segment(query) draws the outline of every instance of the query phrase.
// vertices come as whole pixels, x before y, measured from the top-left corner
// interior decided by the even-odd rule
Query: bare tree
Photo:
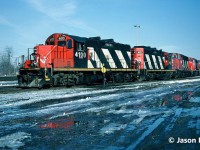
[[[11,64],[11,59],[13,52],[13,48],[8,46],[5,48],[5,50],[3,54],[2,54],[0,58],[1,58],[0,63],[0,74],[3,75],[10,75],[14,73],[14,67],[12,63]]]

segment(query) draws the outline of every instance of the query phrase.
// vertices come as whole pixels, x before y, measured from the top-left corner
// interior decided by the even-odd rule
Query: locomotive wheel
[[[114,81],[117,83],[123,83],[125,81],[124,76],[125,75],[121,74],[118,73],[114,75]]]
[[[77,85],[80,83],[79,80],[78,76],[77,78],[74,78],[74,84]]]

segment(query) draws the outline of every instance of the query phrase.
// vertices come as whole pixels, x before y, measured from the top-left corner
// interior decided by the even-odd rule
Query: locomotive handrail
[[[46,63],[46,59],[49,54],[54,50],[57,45],[55,45],[51,51],[48,51],[50,52],[45,55],[47,56],[44,56],[45,60],[45,65]]]

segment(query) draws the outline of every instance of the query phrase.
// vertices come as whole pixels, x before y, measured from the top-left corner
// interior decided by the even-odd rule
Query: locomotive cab
[[[200,60],[198,60],[197,69],[200,70]]]
[[[85,68],[87,67],[86,63],[87,61],[86,54],[87,56],[85,45],[86,38],[83,38],[75,36],[63,34],[54,34],[47,38],[45,45],[38,45],[34,47],[34,51],[32,54],[33,60],[27,60],[25,63],[25,68],[75,68],[73,67],[80,68]]]
[[[188,60],[188,67],[190,71],[195,71],[196,69],[196,63],[194,58],[189,57]]]
[[[169,65],[169,54],[165,52],[164,53],[164,59],[163,57],[164,61],[164,65],[165,69],[167,69]]]
[[[144,48],[140,47],[134,47],[131,52],[133,57],[132,60],[132,65],[133,69],[146,69],[145,63],[144,60]]]
[[[64,34],[52,34],[52,35],[48,37],[45,43],[45,45],[38,45],[34,47],[33,52],[29,57],[28,55],[28,60],[25,61],[23,68],[21,68],[18,77],[18,82],[20,87],[39,87],[44,85],[45,84],[51,85],[52,83],[57,81],[53,80],[53,73],[55,69],[70,68],[75,68],[87,67],[86,62],[87,62],[86,51],[84,44],[86,39],[87,38],[83,38],[75,36]]]
[[[175,70],[182,70],[182,58],[181,54],[175,53],[171,53],[169,54],[170,58],[170,62],[169,65],[170,63],[169,67],[170,69]]]

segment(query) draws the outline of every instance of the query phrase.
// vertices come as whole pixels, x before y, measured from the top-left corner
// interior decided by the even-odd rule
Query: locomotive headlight
[[[50,81],[50,79],[46,74],[45,79],[45,81]]]

